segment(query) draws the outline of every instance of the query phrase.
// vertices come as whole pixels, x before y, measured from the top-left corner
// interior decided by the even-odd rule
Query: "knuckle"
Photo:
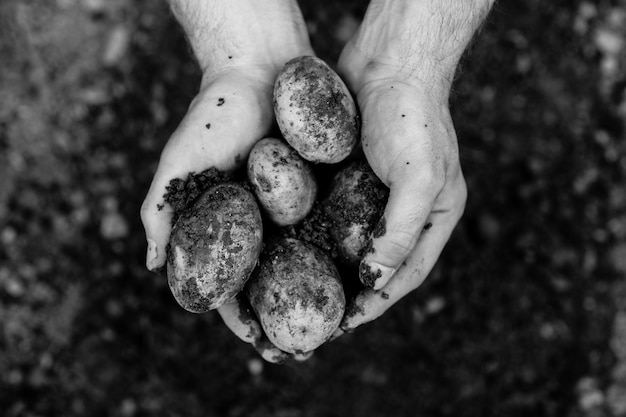
[[[152,212],[150,209],[150,205],[147,197],[143,202],[140,208],[140,218],[144,227],[148,226],[152,217]]]
[[[463,215],[465,210],[468,197],[468,189],[465,180],[461,177],[457,183],[454,188],[453,199],[450,204],[450,214],[452,218],[455,222],[459,221]]]
[[[445,175],[443,167],[438,162],[428,163],[422,164],[416,173],[416,177],[417,183],[421,189],[425,190],[430,195],[437,195],[443,188],[445,184]]]
[[[383,250],[390,256],[399,255],[403,255],[411,251],[417,242],[418,234],[412,231],[413,228],[406,227],[404,228],[398,228],[389,232],[387,239],[382,243],[387,250]]]

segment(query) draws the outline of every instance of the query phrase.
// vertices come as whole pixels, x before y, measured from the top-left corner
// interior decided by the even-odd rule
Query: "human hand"
[[[469,10],[464,6],[452,1],[434,2],[372,0],[362,25],[342,53],[338,68],[357,98],[362,120],[362,142],[365,155],[374,172],[391,190],[382,219],[374,231],[371,249],[364,255],[359,268],[359,277],[366,287],[350,304],[335,337],[377,318],[395,303],[422,283],[435,264],[464,210],[467,191],[459,160],[457,140],[448,105],[449,92],[458,60],[477,26],[489,10],[490,0],[473,2],[485,10]]]
[[[371,250],[366,253],[359,268],[360,279],[369,288],[358,295],[349,308],[341,325],[342,331],[349,331],[380,316],[393,304],[420,285],[433,267],[461,216],[465,205],[467,190],[460,166],[456,136],[445,97],[419,83],[412,83],[401,77],[392,75],[388,78],[373,80],[357,86],[356,91],[362,119],[362,139],[364,154],[374,172],[390,189],[389,198],[382,218],[374,233]],[[344,60],[341,65],[349,65]]]
[[[185,116],[163,150],[156,173],[141,209],[141,216],[148,244],[146,265],[149,270],[156,271],[164,266],[166,259],[166,249],[171,231],[173,208],[163,200],[171,179],[185,179],[190,172],[198,173],[212,167],[225,171],[232,171],[245,162],[252,146],[268,132],[273,123],[272,91],[275,78],[285,62],[296,56],[313,54],[302,17],[295,1],[270,0],[262,4],[251,0],[227,0],[210,2],[183,0],[170,0],[172,9],[187,35],[203,73],[201,85]],[[265,359],[273,362],[285,359],[288,355],[269,344],[252,314],[241,315],[248,311],[239,298],[218,309],[227,326],[245,342],[254,344]]]

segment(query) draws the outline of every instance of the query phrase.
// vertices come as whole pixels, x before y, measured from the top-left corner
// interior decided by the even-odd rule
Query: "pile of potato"
[[[289,61],[277,78],[274,90],[274,110],[282,138],[264,138],[255,145],[247,160],[246,181],[226,181],[212,185],[178,216],[171,235],[167,259],[168,281],[173,294],[181,306],[190,311],[200,313],[219,307],[243,291],[270,341],[279,348],[290,353],[309,352],[327,341],[340,324],[346,307],[345,281],[355,277],[340,276],[338,266],[344,271],[355,269],[371,241],[370,235],[382,214],[388,191],[368,166],[359,151],[359,119],[356,106],[345,84],[327,64],[315,57],[304,56]],[[331,252],[288,231],[305,222],[323,222],[313,227],[326,231],[336,250]],[[318,205],[323,215],[312,218],[311,213]],[[334,173],[329,180],[319,181],[329,172]]]

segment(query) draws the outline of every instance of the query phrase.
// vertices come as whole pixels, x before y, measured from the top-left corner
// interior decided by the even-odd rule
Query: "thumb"
[[[163,200],[168,181],[164,175],[156,175],[141,208],[141,219],[144,226],[148,246],[146,257],[146,266],[148,270],[155,271],[163,266],[166,261],[166,247],[168,243],[171,230],[171,221],[173,214],[173,208]]]
[[[361,261],[359,272],[360,279],[365,286],[378,290],[385,285],[413,250],[423,229],[429,229],[428,219],[435,201],[444,185],[444,175],[439,173],[437,169],[428,165],[423,165],[419,168],[406,165],[391,183],[389,198],[383,216],[372,233],[372,246]]]

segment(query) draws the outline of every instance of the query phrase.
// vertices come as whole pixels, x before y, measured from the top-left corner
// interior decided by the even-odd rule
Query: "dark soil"
[[[164,277],[151,274],[144,267],[146,244],[138,213],[163,146],[184,114],[199,85],[200,76],[182,34],[163,2],[116,0],[4,1],[0,3],[0,272],[0,408],[2,416],[307,416],[626,416],[626,210],[624,121],[626,117],[626,5],[622,0],[574,1],[511,0],[499,2],[462,64],[454,86],[452,108],[469,195],[466,212],[433,272],[423,285],[374,322],[321,347],[308,362],[278,366],[262,363],[254,349],[238,340],[214,313],[193,315],[176,306]],[[301,1],[317,53],[331,64],[359,20],[366,1]]]
[[[174,215],[172,219],[172,224],[174,224],[179,216],[189,207],[193,204],[200,195],[206,190],[217,184],[223,183],[231,179],[227,174],[215,168],[210,168],[200,173],[196,173],[190,172],[186,178],[176,178],[172,179],[166,188],[166,192],[164,196],[164,201],[170,205],[174,211]]]

